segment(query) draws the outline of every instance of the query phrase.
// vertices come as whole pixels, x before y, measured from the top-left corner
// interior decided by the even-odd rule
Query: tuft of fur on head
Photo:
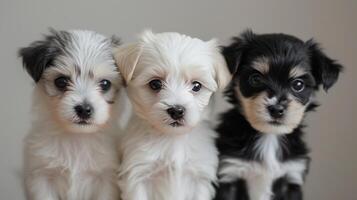
[[[137,114],[160,132],[186,132],[195,126],[201,119],[202,112],[207,105],[213,92],[219,89],[223,89],[230,79],[230,75],[226,67],[226,63],[219,51],[218,46],[214,40],[206,42],[199,39],[176,33],[160,33],[156,34],[150,31],[145,31],[140,37],[139,42],[119,47],[116,52],[116,58],[119,69],[124,78],[128,93]],[[183,118],[179,120],[172,119],[167,112],[168,108],[180,105],[186,110]],[[158,90],[154,90],[149,86],[153,80],[161,83],[162,88]],[[192,91],[195,84],[201,86],[199,91]]]
[[[227,62],[230,71],[233,75],[233,79],[226,92],[230,102],[236,105],[236,106],[245,117],[252,127],[263,133],[280,134],[284,134],[291,133],[295,128],[299,126],[306,112],[318,106],[313,100],[314,94],[318,91],[321,84],[326,92],[337,80],[340,72],[343,67],[325,55],[317,43],[312,40],[304,42],[293,36],[282,34],[256,34],[249,30],[241,34],[240,37],[233,38],[233,43],[223,48],[222,52]],[[281,106],[283,115],[278,118],[273,118],[271,108],[277,106]],[[303,84],[303,88],[301,91],[295,90]]]
[[[95,132],[109,121],[113,105],[119,89],[121,85],[120,77],[113,56],[113,48],[119,45],[119,40],[115,38],[107,38],[95,32],[79,30],[63,31],[50,30],[50,34],[42,40],[34,42],[27,47],[20,49],[19,55],[22,59],[24,67],[36,83],[36,89],[34,102],[40,113],[39,116],[48,121],[48,119],[66,132]],[[87,105],[90,110],[90,116],[84,119],[79,116],[75,106]],[[109,88],[102,89],[108,86],[109,83]]]

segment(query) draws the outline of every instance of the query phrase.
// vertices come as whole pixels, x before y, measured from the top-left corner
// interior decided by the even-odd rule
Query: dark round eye
[[[61,77],[56,78],[54,81],[55,86],[60,90],[63,91],[65,91],[69,84],[70,80],[69,78],[64,76],[59,76]]]
[[[200,83],[196,81],[195,81],[191,84],[193,85],[192,90],[192,91],[197,92],[201,89],[202,86],[201,83]]]
[[[249,83],[252,87],[259,87],[263,85],[264,83],[263,84],[263,79],[262,75],[258,74],[259,73],[255,73],[251,75],[250,76],[248,81]]]
[[[305,84],[303,80],[299,79],[296,79],[291,82],[291,87],[294,92],[300,92],[304,90],[305,86]]]
[[[105,80],[101,80],[99,84],[101,89],[103,90],[101,91],[108,91],[111,87],[111,82],[109,80],[103,79]]]
[[[150,88],[155,91],[158,91],[162,89],[162,81],[158,79],[155,79],[149,82],[149,84]]]

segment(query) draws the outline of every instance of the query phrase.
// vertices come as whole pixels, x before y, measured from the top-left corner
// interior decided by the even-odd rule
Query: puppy
[[[223,88],[231,78],[224,59],[219,50],[215,41],[206,42],[177,33],[165,33],[155,34],[146,30],[137,43],[121,47],[117,51],[116,58],[119,69],[125,79],[128,95],[133,105],[134,114],[129,122],[126,132],[121,139],[120,147],[121,165],[119,176],[119,184],[122,191],[122,200],[207,200],[213,198],[215,190],[211,184],[216,181],[216,171],[218,164],[218,157],[216,148],[214,143],[215,133],[203,123],[204,112],[212,94],[218,89]]]
[[[217,143],[220,154],[219,185],[216,200],[271,200],[295,200],[302,199],[302,187],[309,163],[308,150],[302,139],[303,129],[302,120],[307,112],[316,107],[313,97],[320,85],[327,91],[337,80],[342,67],[323,53],[318,44],[311,40],[304,42],[293,36],[282,34],[266,34],[258,35],[248,31],[236,38],[232,44],[223,48],[223,53],[227,61],[230,72],[234,74],[233,79],[225,94],[234,107],[222,115],[221,122],[217,129],[220,134]]]
[[[105,200],[115,200],[119,197],[116,179],[116,172],[118,165],[116,146],[110,131],[114,125],[117,107],[117,94],[121,87],[121,81],[112,53],[113,48],[119,45],[118,40],[111,39],[90,31],[58,31],[53,30],[43,40],[32,43],[29,47],[20,49],[19,54],[23,61],[24,67],[36,83],[33,100],[33,109],[34,115],[33,126],[25,141],[25,183],[28,199],[35,200],[88,200],[92,199]]]

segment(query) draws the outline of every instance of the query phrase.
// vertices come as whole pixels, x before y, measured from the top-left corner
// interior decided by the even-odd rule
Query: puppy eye
[[[109,90],[111,87],[111,82],[109,80],[103,79],[105,80],[101,80],[99,84],[102,90],[103,92],[104,90],[104,92]]]
[[[149,82],[149,84],[150,88],[155,91],[158,91],[162,89],[162,85],[163,85],[161,80],[157,79],[155,79]]]
[[[70,81],[69,77],[61,76],[57,78],[54,81],[55,86],[60,90],[63,91],[65,91],[68,86]]]
[[[193,85],[192,90],[192,91],[197,92],[201,89],[202,85],[202,84],[196,81],[195,81],[191,84]]]
[[[299,92],[303,91],[305,87],[305,84],[303,80],[301,79],[296,79],[292,81],[291,84],[291,88],[293,91],[298,93]]]
[[[250,75],[248,80],[249,84],[253,87],[259,87],[263,85],[264,84],[263,79],[263,78],[260,74],[256,73],[255,73],[251,75]]]

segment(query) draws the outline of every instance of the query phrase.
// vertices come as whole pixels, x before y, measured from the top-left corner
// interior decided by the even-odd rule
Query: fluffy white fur
[[[155,34],[147,30],[136,43],[121,47],[117,51],[116,58],[119,69],[123,75],[127,87],[128,95],[132,102],[135,113],[129,122],[128,127],[120,143],[121,166],[119,172],[119,182],[123,200],[204,200],[211,199],[214,195],[213,184],[216,180],[216,170],[218,163],[217,152],[214,142],[215,134],[207,125],[202,122],[203,114],[213,92],[225,86],[230,78],[225,62],[219,51],[215,41],[204,42],[198,39],[176,33],[167,33]],[[173,121],[166,111],[171,105],[183,105],[186,109],[181,126],[171,126]],[[148,84],[153,79],[162,80],[163,88],[159,91],[153,91]],[[195,80],[202,84],[201,90],[197,92],[192,91],[192,84]]]
[[[220,182],[231,182],[239,178],[246,180],[249,196],[253,200],[270,200],[273,192],[271,191],[274,180],[286,175],[290,183],[294,183],[299,185],[303,185],[303,175],[306,170],[307,163],[307,159],[301,159],[289,161],[282,163],[278,161],[277,155],[279,156],[280,149],[278,143],[278,135],[266,134],[260,138],[256,146],[257,152],[256,156],[260,157],[263,162],[262,163],[251,161],[246,161],[241,159],[229,158],[222,159],[222,167],[218,173],[221,177]]]
[[[47,67],[35,87],[33,101],[33,126],[25,141],[25,183],[28,199],[34,200],[117,200],[119,196],[119,191],[116,181],[116,171],[118,167],[116,144],[113,134],[116,129],[115,124],[117,105],[116,98],[121,85],[119,75],[112,54],[112,45],[110,39],[90,31],[70,31],[66,32],[56,32],[55,38],[44,42],[44,46],[48,43],[55,45],[63,52],[55,56],[52,66]],[[77,124],[78,117],[74,111],[73,107],[85,101],[94,107],[94,114],[89,120],[89,125]],[[60,91],[54,86],[54,80],[60,76],[67,76],[71,78],[70,88],[66,92]],[[104,79],[110,80],[112,84],[111,90],[103,93],[97,84]],[[32,47],[35,52],[39,43],[34,43]],[[30,61],[24,60],[25,65]],[[62,44],[57,43],[62,40]]]

